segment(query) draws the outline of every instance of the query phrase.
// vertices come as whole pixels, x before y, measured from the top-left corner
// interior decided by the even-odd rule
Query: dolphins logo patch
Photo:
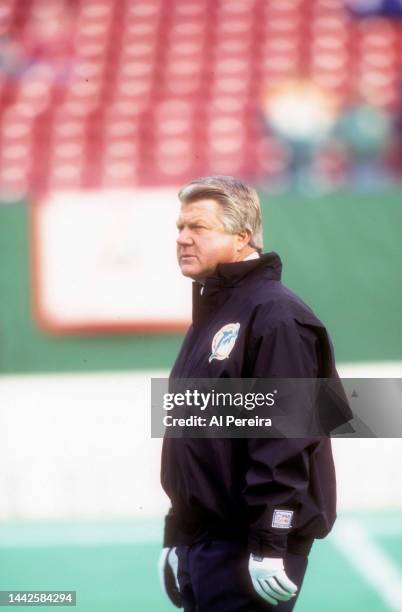
[[[228,358],[233,348],[239,333],[240,323],[230,323],[223,326],[214,336],[212,342],[212,352],[209,358],[209,364],[213,359],[222,360]]]

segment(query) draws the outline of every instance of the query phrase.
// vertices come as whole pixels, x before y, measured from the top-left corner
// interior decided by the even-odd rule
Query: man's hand
[[[297,587],[286,575],[284,568],[283,560],[280,558],[257,557],[251,553],[249,561],[249,571],[254,588],[259,595],[266,601],[275,606],[281,601],[287,601],[297,593]]]
[[[163,548],[159,558],[158,567],[160,580],[162,588],[170,600],[176,607],[180,608],[182,607],[182,603],[177,576],[178,570],[178,557],[176,552],[176,548]]]

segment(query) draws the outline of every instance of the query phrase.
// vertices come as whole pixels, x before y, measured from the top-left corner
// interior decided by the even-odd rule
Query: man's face
[[[177,226],[179,233],[177,240],[177,259],[183,275],[201,281],[213,274],[219,263],[228,263],[239,260],[239,235],[226,233],[222,220],[222,208],[216,201],[209,199],[204,199],[187,204],[182,204],[179,217],[177,221]]]

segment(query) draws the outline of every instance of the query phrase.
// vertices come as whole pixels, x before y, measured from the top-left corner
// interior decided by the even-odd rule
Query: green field
[[[174,609],[165,599],[159,587],[156,565],[160,549],[161,521],[145,521],[118,523],[19,524],[3,524],[0,528],[0,590],[75,590],[77,594],[77,609],[81,612],[167,612]],[[352,612],[360,610],[367,612],[384,612],[402,610],[402,582],[397,583],[402,574],[402,511],[398,513],[356,514],[341,515],[337,523],[337,530],[325,540],[317,542],[310,555],[309,568],[296,610],[302,612]],[[351,533],[346,546],[352,549],[351,555],[342,550],[342,533],[345,528]],[[379,573],[376,567],[384,555],[388,566]],[[358,543],[363,533],[367,544]],[[360,562],[367,566],[363,571],[359,566]],[[381,557],[376,565],[376,554]],[[358,533],[354,543],[355,528]]]

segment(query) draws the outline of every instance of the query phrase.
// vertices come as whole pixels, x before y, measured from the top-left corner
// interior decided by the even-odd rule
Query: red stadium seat
[[[264,176],[278,177],[287,170],[288,156],[286,148],[267,132],[263,117],[263,96],[290,79],[309,79],[331,95],[338,108],[360,99],[390,112],[401,104],[402,24],[383,19],[352,20],[341,0],[134,0],[76,0],[69,2],[55,1],[48,3],[53,16],[58,15],[64,29],[52,38],[49,27],[44,36],[47,42],[35,39],[43,1],[2,0],[0,7],[0,34],[4,61],[0,75],[0,142],[2,146],[0,180],[10,188],[46,188],[125,187],[132,185],[175,184],[198,174],[220,172],[237,173],[257,180]]]

